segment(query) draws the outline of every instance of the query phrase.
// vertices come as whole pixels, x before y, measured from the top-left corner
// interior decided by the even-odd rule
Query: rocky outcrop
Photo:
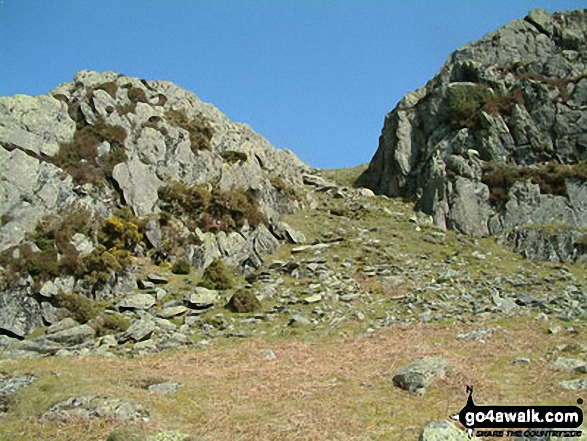
[[[145,293],[129,296],[136,288],[137,258],[151,257],[153,264],[186,258],[196,270],[203,270],[216,258],[224,259],[228,264],[250,272],[262,266],[264,258],[282,242],[303,243],[304,237],[280,220],[281,215],[302,208],[306,198],[302,176],[313,171],[288,150],[278,150],[247,125],[232,122],[215,107],[199,100],[194,94],[165,81],[148,81],[108,72],[82,71],[44,96],[0,97],[0,273],[1,335],[23,339],[40,326],[61,320],[54,294],[75,291],[93,299],[108,302],[119,301],[119,309],[145,310],[151,307],[156,298]],[[33,342],[33,346],[48,354],[56,351],[55,340]],[[66,287],[54,281],[69,279]]]
[[[422,88],[405,96],[386,117],[378,149],[360,183],[380,194],[415,199],[416,209],[432,216],[436,225],[476,236],[487,236],[522,225],[561,224],[570,227],[587,227],[587,133],[584,128],[587,117],[587,46],[585,36],[587,13],[583,10],[550,15],[545,10],[533,10],[522,20],[517,20],[454,52],[437,75]]]

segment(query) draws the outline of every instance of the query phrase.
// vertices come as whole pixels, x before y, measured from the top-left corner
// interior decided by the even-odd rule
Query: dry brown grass
[[[320,338],[307,341],[279,340],[271,342],[261,340],[225,341],[207,349],[189,349],[133,359],[98,358],[21,360],[4,362],[1,367],[6,372],[35,374],[40,379],[17,395],[13,412],[3,419],[0,439],[79,439],[102,440],[118,423],[97,420],[64,423],[38,419],[39,415],[51,405],[76,395],[99,394],[136,399],[151,411],[151,420],[142,425],[150,430],[176,429],[212,440],[275,440],[288,439],[311,440],[402,440],[417,439],[421,427],[427,423],[444,419],[460,410],[466,402],[465,385],[474,385],[476,404],[538,404],[573,403],[578,397],[557,387],[555,383],[569,376],[546,369],[550,358],[545,355],[556,344],[573,341],[570,335],[546,336],[543,325],[532,322],[507,324],[505,334],[491,337],[485,343],[454,340],[457,333],[476,329],[476,324],[449,326],[437,324],[420,324],[374,332],[370,337]],[[446,378],[437,381],[425,396],[421,397],[396,389],[391,378],[401,366],[422,356],[439,356],[447,359],[451,368]],[[148,384],[153,378],[181,383],[181,392],[164,396],[149,393],[141,384]],[[533,361],[529,366],[514,365],[511,360],[520,355],[529,356]],[[265,350],[272,350],[277,358],[271,361],[264,357]]]

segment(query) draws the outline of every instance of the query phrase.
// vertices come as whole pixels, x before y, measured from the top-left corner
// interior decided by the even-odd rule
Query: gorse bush
[[[208,119],[201,114],[197,114],[194,118],[189,118],[185,112],[177,110],[170,109],[166,111],[165,115],[168,121],[172,124],[187,131],[189,134],[191,149],[194,153],[203,150],[211,150],[211,141],[214,134],[214,131],[209,122]]]

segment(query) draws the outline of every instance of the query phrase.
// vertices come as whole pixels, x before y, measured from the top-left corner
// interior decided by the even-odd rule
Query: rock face
[[[524,20],[517,20],[454,52],[434,79],[420,89],[405,96],[386,117],[377,151],[360,183],[380,194],[416,199],[416,209],[432,216],[436,225],[457,230],[473,236],[487,236],[521,225],[562,224],[571,227],[587,227],[587,211],[587,133],[584,128],[587,117],[587,48],[584,33],[587,28],[587,13],[583,10],[550,15],[544,10],[534,10]]]
[[[148,81],[108,72],[82,71],[75,75],[72,82],[61,84],[47,95],[32,97],[21,95],[0,98],[0,332],[22,340],[40,326],[58,321],[56,293],[73,291],[97,300],[110,301],[135,291],[137,258],[151,257],[154,264],[185,259],[196,269],[203,270],[216,258],[244,271],[253,271],[261,266],[266,255],[274,251],[281,242],[304,242],[303,236],[281,221],[280,216],[303,207],[305,189],[302,176],[313,171],[289,151],[277,149],[246,125],[232,122],[212,105],[201,102],[194,94],[165,81]],[[118,306],[123,310],[148,310],[156,301],[148,293],[124,298]],[[44,349],[55,346],[43,341]],[[57,280],[70,280],[67,286]]]

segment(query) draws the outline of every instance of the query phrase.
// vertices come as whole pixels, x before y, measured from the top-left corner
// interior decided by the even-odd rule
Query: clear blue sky
[[[438,70],[452,51],[517,18],[524,17],[530,9],[541,7],[553,12],[587,7],[587,1],[555,0],[192,0],[0,0],[0,95],[27,94],[44,94],[82,69],[110,70],[147,79],[167,79],[193,92],[203,100],[214,104],[232,120],[246,122],[278,147],[287,147],[312,166],[326,168],[348,167],[368,162],[376,150],[384,117],[404,94],[425,84]]]

